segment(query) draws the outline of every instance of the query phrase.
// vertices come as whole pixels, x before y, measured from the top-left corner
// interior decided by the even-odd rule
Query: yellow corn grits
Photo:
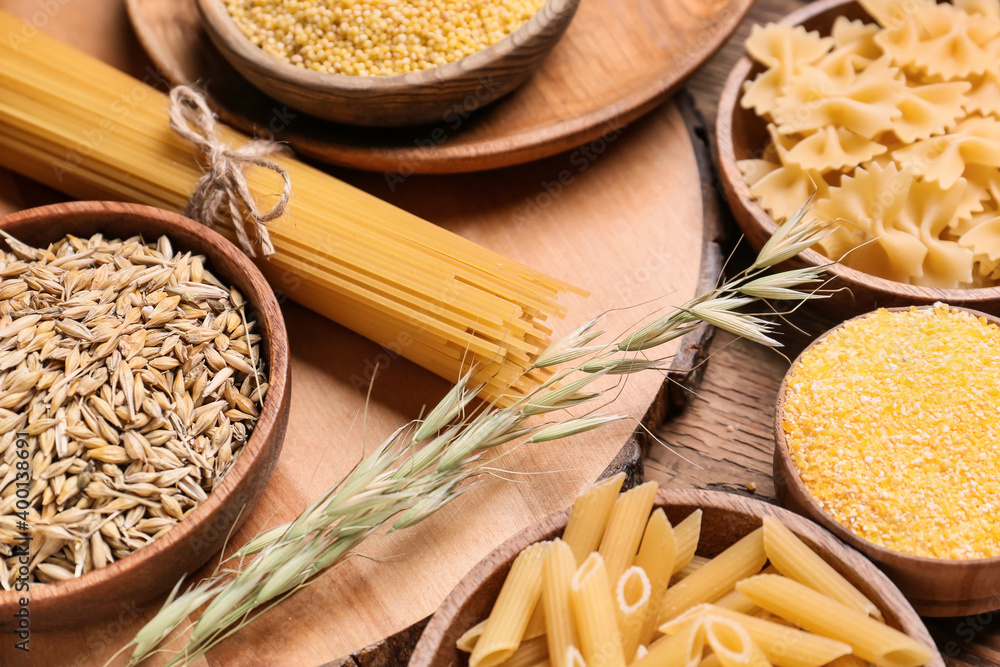
[[[494,44],[513,32],[540,9],[546,0],[488,0],[460,2],[441,0],[388,0],[367,2],[358,0],[225,0],[228,11],[242,32],[256,45],[276,58],[313,71],[363,76],[400,74],[430,68],[457,60]]]
[[[879,311],[845,324],[807,352],[789,373],[782,425],[791,454],[806,487],[836,520],[857,535],[883,547],[915,555],[947,559],[970,559],[1000,556],[1000,328],[966,312],[938,304],[932,309],[913,309],[903,312]]]

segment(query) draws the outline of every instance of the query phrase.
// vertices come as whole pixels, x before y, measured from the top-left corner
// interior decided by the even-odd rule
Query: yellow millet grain
[[[933,308],[888,313],[885,309],[848,323],[807,352],[789,374],[782,425],[792,457],[806,486],[832,516],[855,534],[884,547],[916,555],[948,559],[970,559],[1000,556],[1000,329],[982,318],[938,304]]]
[[[433,67],[457,60],[494,44],[513,32],[539,10],[546,0],[485,0],[460,2],[441,0],[388,0],[367,2],[358,0],[225,0],[226,7],[240,29],[255,44],[272,56],[303,68],[319,72],[366,76],[400,74]]]

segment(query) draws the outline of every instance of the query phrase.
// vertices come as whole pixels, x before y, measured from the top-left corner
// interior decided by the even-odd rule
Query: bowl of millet
[[[879,565],[921,615],[941,617],[975,614],[1000,609],[1000,374],[1000,318],[940,303],[933,306],[881,309],[850,319],[817,338],[793,363],[780,386],[775,417],[774,475],[778,498],[786,507],[812,518]]]
[[[471,0],[459,3],[442,0],[328,0],[310,3],[281,0],[197,0],[205,29],[224,58],[253,85],[279,101],[311,115],[336,122],[375,127],[409,126],[443,121],[448,114],[489,104],[521,85],[557,43],[571,21],[581,0]]]

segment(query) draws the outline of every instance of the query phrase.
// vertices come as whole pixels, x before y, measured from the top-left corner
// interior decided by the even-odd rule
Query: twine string
[[[266,157],[284,151],[280,145],[272,141],[256,140],[236,149],[222,141],[217,135],[215,117],[201,94],[189,86],[175,86],[170,93],[169,121],[171,127],[178,135],[194,144],[206,158],[207,170],[197,183],[185,210],[185,215],[211,228],[221,221],[228,220],[232,223],[240,246],[247,255],[255,258],[256,250],[246,228],[251,225],[262,253],[266,257],[275,253],[266,224],[285,214],[291,194],[291,179],[287,171]],[[282,197],[268,210],[261,210],[249,189],[244,172],[250,164],[274,171],[283,179]]]

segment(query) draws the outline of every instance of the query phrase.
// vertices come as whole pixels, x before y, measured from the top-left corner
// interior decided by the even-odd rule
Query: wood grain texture
[[[737,160],[759,157],[769,142],[765,122],[750,109],[743,109],[739,104],[744,82],[755,77],[763,68],[744,56],[737,61],[723,87],[719,98],[716,131],[718,142],[718,162],[725,192],[740,227],[754,248],[761,248],[776,228],[776,224],[751,196],[750,190],[737,166]],[[833,289],[842,288],[828,303],[828,307],[837,309],[846,316],[862,313],[877,307],[890,307],[917,304],[931,304],[938,301],[995,311],[1000,305],[1000,288],[940,289],[904,284],[876,277],[840,264],[833,264],[828,271]],[[837,16],[872,21],[855,0],[820,0],[781,18],[782,23],[804,25],[807,30],[816,30],[827,36]],[[815,251],[806,251],[795,260],[786,263],[788,268],[830,264],[829,259]]]
[[[414,173],[454,173],[508,166],[556,154],[613,133],[666,99],[698,64],[715,51],[749,8],[752,0],[585,0],[563,37],[529,80],[515,92],[482,110],[475,95],[441,117],[439,124],[396,130],[358,128],[322,122],[291,111],[248,84],[219,54],[200,25],[195,0],[126,0],[138,35],[158,67],[174,82],[200,82],[207,87],[211,104],[224,121],[249,133],[263,132],[287,142],[301,154],[323,161],[405,177]],[[487,80],[481,93],[495,85]]]
[[[41,248],[70,234],[86,238],[100,232],[108,238],[126,238],[140,234],[152,239],[167,233],[178,251],[205,255],[208,269],[237,288],[248,300],[247,318],[258,322],[268,370],[269,390],[251,437],[230,470],[208,498],[165,535],[126,558],[77,578],[32,588],[28,597],[32,630],[62,629],[107,620],[120,612],[120,600],[129,599],[140,605],[171,588],[176,580],[203,564],[222,547],[227,534],[249,516],[276,464],[285,435],[291,400],[289,381],[289,344],[280,308],[264,277],[241,251],[217,233],[179,215],[151,207],[110,202],[74,202],[36,208],[0,217],[0,229],[22,241]],[[0,630],[13,631],[22,593],[0,590]]]
[[[247,81],[266,94],[295,109],[324,120],[373,127],[412,126],[440,121],[453,108],[472,96],[481,108],[511,92],[529,77],[553,48],[565,31],[579,6],[580,0],[549,0],[520,28],[496,44],[472,55],[441,66],[400,75],[360,76],[321,73],[294,66],[271,56],[250,42],[233,21],[221,0],[196,0],[203,27],[218,51]],[[492,84],[485,88],[484,80]]]
[[[972,560],[955,560],[920,557],[885,548],[857,536],[831,516],[803,483],[790,453],[786,435],[782,427],[788,377],[787,372],[779,385],[774,413],[774,440],[773,477],[777,498],[785,507],[809,517],[876,563],[902,591],[921,615],[943,617],[985,613],[1000,610],[1000,557]],[[844,322],[819,336],[803,350],[793,363],[792,367],[811,349],[848,322]],[[977,317],[982,317],[999,326],[1000,318],[979,311],[964,309]],[[889,310],[906,312],[907,308],[895,308]]]
[[[757,500],[744,498],[732,494],[698,490],[660,489],[654,506],[663,508],[674,526],[696,509],[703,510],[701,539],[697,553],[702,556],[713,557],[738,540],[761,526],[764,517],[774,517],[789,528],[841,574],[857,587],[883,611],[887,624],[905,632],[929,647],[934,647],[933,641],[919,618],[896,587],[870,562],[815,524],[793,513]],[[515,557],[529,545],[561,535],[568,518],[567,511],[547,517],[506,542],[480,562],[459,584],[429,622],[410,660],[409,667],[444,667],[467,664],[467,656],[456,648],[455,643],[463,633],[487,617]],[[927,667],[943,667],[944,661],[939,657],[927,663]]]
[[[606,324],[615,334],[656,307],[683,302],[694,294],[700,275],[705,232],[697,161],[683,119],[675,108],[669,105],[591,145],[529,165],[486,173],[439,177],[413,175],[391,184],[380,174],[331,169],[335,176],[489,247],[591,289],[593,297],[571,301],[568,321],[555,323],[558,334],[612,306],[648,302],[642,309],[612,314]],[[613,410],[630,416],[630,422],[555,446],[523,447],[493,462],[511,481],[485,478],[476,490],[413,530],[373,539],[362,554],[262,616],[236,636],[219,645],[196,665],[302,664],[307,667],[333,662],[404,630],[433,612],[462,575],[498,544],[541,517],[565,507],[621,454],[641,423],[650,426],[665,410],[664,376],[651,374],[630,380]],[[299,306],[282,303],[290,340],[292,374],[296,385],[284,450],[259,504],[230,542],[228,553],[259,530],[289,520],[324,489],[347,472],[374,443],[426,409],[448,390],[450,384]],[[0,664],[103,664],[158,610],[159,599],[143,605],[126,598],[114,601],[122,610],[111,620],[60,633],[33,631],[30,659],[15,653],[10,643],[0,641]],[[65,31],[65,39],[90,52],[104,48],[122,5],[110,1],[89,3],[89,15],[55,14],[45,29]],[[12,191],[0,194],[0,207],[10,209],[60,196],[1,175]],[[407,648],[390,642],[387,649],[359,652],[344,664],[392,664],[393,653]],[[30,16],[36,9],[34,0],[0,0],[0,8]],[[380,368],[365,418],[365,391],[376,363]],[[142,76],[149,64],[138,56],[123,65]],[[61,25],[62,16],[74,19],[72,31]],[[209,572],[204,568],[191,574],[193,580]]]
[[[702,380],[685,411],[664,424],[656,433],[663,444],[652,444],[645,460],[646,477],[676,488],[710,488],[751,495],[774,502],[774,490],[771,479],[774,444],[772,423],[778,386],[791,361],[812,339],[841,321],[842,317],[825,311],[825,304],[814,304],[788,316],[780,334],[785,347],[778,351],[766,350],[719,332],[713,341]],[[949,667],[994,667],[1000,664],[1000,613],[985,613],[967,617],[924,619]],[[714,145],[715,109],[723,83],[737,60],[744,55],[743,42],[753,24],[774,21],[805,5],[801,0],[757,0],[749,15],[726,45],[691,78],[687,87],[695,96],[698,108],[705,114],[710,136]],[[743,242],[729,261],[730,272],[749,265],[754,255]],[[741,233],[729,217],[727,252],[732,250]],[[721,182],[716,175],[712,182],[718,196],[724,197]],[[755,493],[748,491],[747,484],[755,484]]]

